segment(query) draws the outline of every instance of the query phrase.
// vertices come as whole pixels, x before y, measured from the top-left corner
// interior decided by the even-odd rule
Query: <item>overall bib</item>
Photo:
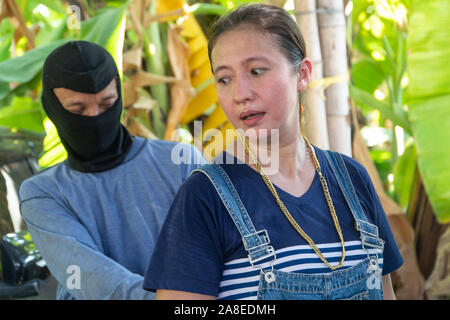
[[[379,249],[375,252],[383,253],[384,241],[378,237],[378,227],[369,222],[360,204],[344,162],[339,153],[329,151],[325,151],[326,156],[355,220],[355,228],[359,231],[363,249],[367,252],[367,257],[361,262],[351,267],[338,269],[329,273],[313,274],[290,272],[284,272],[274,269],[273,264],[276,259],[275,249],[270,244],[270,239],[266,229],[256,231],[252,221],[231,181],[225,171],[218,164],[207,164],[192,172],[198,171],[206,174],[214,186],[227,210],[239,231],[251,265],[260,269],[260,276],[258,292],[257,296],[259,300],[284,300],[295,299],[318,300],[334,300],[338,299],[371,300],[383,299],[382,280],[382,271],[379,265],[378,253],[369,253],[369,249]]]

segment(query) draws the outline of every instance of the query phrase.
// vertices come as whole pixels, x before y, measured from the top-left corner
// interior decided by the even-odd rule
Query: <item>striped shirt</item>
[[[250,265],[248,258],[238,258],[225,263],[218,299],[237,300],[256,300],[260,277],[260,270]],[[276,259],[273,264],[275,270],[285,272],[289,272],[313,274],[318,274],[329,273],[330,270],[309,245],[300,245],[283,248],[275,251]],[[360,240],[344,242],[345,248],[345,260],[342,268],[346,268],[351,267],[363,261],[367,257],[367,253],[362,247]],[[317,245],[324,256],[331,265],[338,264],[342,256],[342,250],[340,241],[335,243],[323,244]],[[383,261],[381,250],[377,249],[370,249],[369,254],[379,254],[378,259],[381,268]],[[263,268],[270,267],[269,262],[259,265]]]

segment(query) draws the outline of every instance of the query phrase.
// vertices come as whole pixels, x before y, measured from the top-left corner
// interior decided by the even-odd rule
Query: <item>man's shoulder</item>
[[[170,155],[185,156],[184,152],[190,153],[191,157],[195,154],[201,154],[199,150],[194,146],[190,144],[181,142],[177,142],[164,140],[155,139],[149,140],[151,139],[145,139],[146,142],[144,147],[147,151],[159,156],[166,155],[172,156]]]
[[[52,185],[56,186],[56,182],[60,181],[61,171],[65,169],[66,163],[67,162],[63,162],[42,170],[36,173],[22,182],[19,188],[19,197],[21,201],[30,198],[48,195],[50,195],[52,189]]]

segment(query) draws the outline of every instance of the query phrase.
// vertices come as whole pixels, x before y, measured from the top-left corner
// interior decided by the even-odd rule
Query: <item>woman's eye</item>
[[[228,84],[229,82],[229,78],[227,77],[223,77],[221,78],[220,78],[216,81],[220,84]]]
[[[259,75],[263,73],[263,72],[267,70],[264,68],[253,68],[252,70],[251,68],[251,73],[254,75]]]

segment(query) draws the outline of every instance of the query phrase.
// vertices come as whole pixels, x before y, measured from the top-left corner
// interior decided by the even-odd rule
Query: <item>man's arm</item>
[[[131,272],[121,265],[103,254],[87,230],[76,217],[61,206],[57,204],[55,200],[49,197],[40,197],[27,200],[21,202],[21,212],[32,238],[47,264],[52,274],[71,296],[77,299],[154,299],[154,293],[143,290],[143,276]]]

